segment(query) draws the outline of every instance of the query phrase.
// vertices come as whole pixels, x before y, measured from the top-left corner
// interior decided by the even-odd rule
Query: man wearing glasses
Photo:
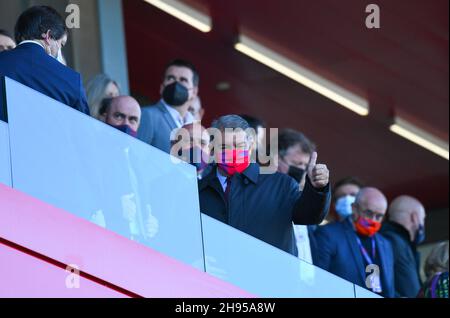
[[[314,264],[353,283],[386,297],[394,297],[395,293],[394,278],[394,261],[392,248],[389,242],[378,233],[388,206],[387,199],[378,189],[368,187],[360,190],[352,206],[353,214],[343,221],[321,227],[314,233],[317,243],[316,248],[312,251]]]

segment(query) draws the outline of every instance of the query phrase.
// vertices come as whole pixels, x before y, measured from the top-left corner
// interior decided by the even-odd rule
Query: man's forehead
[[[344,193],[351,193],[356,195],[358,192],[360,188],[357,185],[348,183],[350,184],[344,184],[336,188],[335,191],[336,195],[338,195]]]
[[[140,114],[140,108],[138,104],[131,100],[126,99],[122,99],[117,101],[113,101],[111,105],[111,109],[114,113],[118,111],[125,114],[130,115],[139,116]]]
[[[311,155],[305,152],[304,152],[300,144],[296,144],[288,148],[286,152],[287,154],[298,155],[310,156]]]
[[[166,71],[166,77],[170,75],[178,76],[181,77],[181,76],[185,77],[189,79],[192,79],[193,75],[193,73],[191,69],[187,67],[181,66],[170,66]]]
[[[381,198],[375,197],[367,197],[362,199],[359,203],[362,209],[369,209],[375,212],[384,214],[386,212],[387,206],[386,202]]]

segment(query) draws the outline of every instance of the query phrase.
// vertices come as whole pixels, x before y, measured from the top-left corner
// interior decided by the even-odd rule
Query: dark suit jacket
[[[356,239],[357,235],[351,223],[350,217],[345,220],[320,227],[314,232],[315,242],[315,247],[312,251],[314,265],[318,266],[342,278],[360,286],[366,289],[366,265],[358,244]],[[381,262],[380,271],[380,278],[384,297],[395,297],[394,276],[394,261],[392,248],[388,240],[379,234],[375,234],[376,250]]]
[[[319,224],[327,214],[330,203],[330,186],[320,190],[315,190],[308,179],[303,193],[299,191],[298,183],[292,178],[284,174],[279,173],[269,174],[260,174],[259,165],[253,162],[242,174],[235,174],[232,178],[228,205],[225,200],[224,192],[216,173],[216,166],[210,172],[199,181],[199,188],[200,208],[201,212],[232,226],[257,238],[296,256],[297,252],[293,230],[292,221],[296,224]]]
[[[385,222],[381,231],[382,235],[388,239],[392,245],[395,259],[395,279],[396,297],[404,297],[415,298],[419,292],[421,285],[419,270],[420,261],[418,253],[410,240],[409,232],[400,225],[392,222]]]
[[[52,57],[48,55],[42,47],[34,43],[24,43],[11,50],[0,53],[0,75],[8,77],[21,83],[62,103],[89,115],[89,110],[80,74],[65,66]]]
[[[176,129],[178,128],[172,117],[161,101],[156,104],[142,109],[141,121],[138,133],[138,138],[143,141],[167,153],[170,153],[171,144],[170,137],[172,130]]]

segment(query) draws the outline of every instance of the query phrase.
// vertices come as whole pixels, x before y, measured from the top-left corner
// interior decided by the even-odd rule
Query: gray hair
[[[222,131],[228,128],[229,129],[237,129],[239,128],[245,131],[246,130],[250,127],[247,121],[245,120],[241,117],[237,115],[225,115],[213,121],[211,127]]]
[[[111,83],[115,84],[120,91],[118,83],[111,78],[105,74],[98,74],[88,82],[86,86],[86,90],[87,98],[91,116],[98,119],[100,114],[100,109],[102,105],[101,104],[104,98],[106,98],[105,93],[107,86]]]

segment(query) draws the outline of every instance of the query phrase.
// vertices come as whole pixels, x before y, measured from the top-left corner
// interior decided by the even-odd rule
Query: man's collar
[[[256,163],[252,163],[240,174],[251,181],[256,184],[258,179],[259,171],[259,165]],[[226,177],[221,175],[218,168],[217,169],[217,177],[220,179],[226,178]]]
[[[251,163],[247,169],[242,172],[244,173],[242,173],[245,177],[251,181],[256,184],[258,180],[258,177],[260,173],[260,169],[258,164],[256,163]]]
[[[184,117],[184,119],[181,115],[175,108],[167,104],[164,100],[165,99],[161,99],[160,102],[167,110],[171,115],[172,117],[181,118],[183,122],[183,125],[189,124],[193,122],[194,120],[194,118],[192,114],[188,111],[186,113]]]
[[[409,242],[411,241],[410,238],[410,234],[408,230],[402,225],[393,221],[389,221],[385,223],[388,228],[389,226],[396,232]]]
[[[241,174],[245,177],[252,182],[256,184],[258,180],[258,177],[260,172],[259,165],[256,163],[251,163],[247,169]],[[207,175],[204,175],[200,183],[202,186],[206,186],[208,183],[212,182],[212,180],[216,178],[218,179],[217,174],[217,169],[218,169],[216,164],[214,164]]]
[[[21,42],[18,44],[18,46],[29,43],[32,43],[40,46],[45,50],[44,46],[38,41],[30,40],[26,40]]]

